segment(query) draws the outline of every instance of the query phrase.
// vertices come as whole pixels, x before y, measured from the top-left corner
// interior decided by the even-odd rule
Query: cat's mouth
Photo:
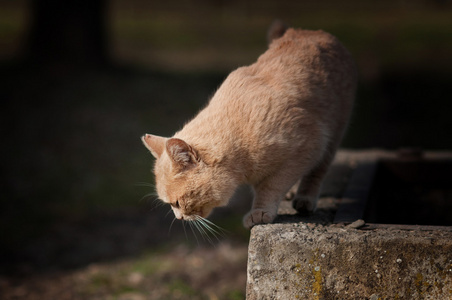
[[[195,213],[189,214],[182,214],[181,218],[179,219],[183,220],[190,221],[195,221],[201,218],[203,219],[207,217],[210,214],[211,210],[204,210]]]
[[[209,216],[213,209],[209,207],[205,207],[197,211],[194,211],[187,213],[181,210],[182,209],[173,208],[173,211],[176,218],[180,220],[191,221],[195,221],[201,218],[203,219]]]
[[[187,214],[179,212],[174,211],[175,217],[180,220],[189,221],[195,221],[199,219],[199,218],[203,218],[207,217],[208,213],[198,212],[190,214]]]
[[[208,213],[198,212],[193,214],[187,215],[183,214],[183,220],[190,221],[194,221],[199,219],[200,218],[205,218],[210,214]]]
[[[179,219],[182,220],[189,221],[193,221],[197,220],[198,216],[196,215],[184,215]]]

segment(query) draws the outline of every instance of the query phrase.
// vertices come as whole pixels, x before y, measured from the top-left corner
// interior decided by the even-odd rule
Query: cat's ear
[[[149,134],[145,134],[141,139],[146,148],[151,152],[154,157],[158,159],[164,151],[166,142],[169,139],[162,137]]]
[[[176,166],[183,169],[192,166],[196,165],[198,161],[198,157],[195,151],[189,144],[182,140],[177,138],[169,138],[166,143],[166,149],[170,157]]]

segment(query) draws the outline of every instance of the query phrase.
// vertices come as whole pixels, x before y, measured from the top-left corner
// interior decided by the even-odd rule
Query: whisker
[[[206,222],[213,226],[222,232],[227,233],[228,233],[230,232],[225,229],[219,226],[213,222],[208,219],[204,218],[200,216],[198,216]]]
[[[157,197],[155,198],[153,198],[152,201],[153,205],[153,209],[155,209],[161,207],[165,205],[165,202],[160,199]]]
[[[189,220],[190,224],[191,224],[195,227],[193,228],[196,228],[196,231],[197,229],[200,234],[202,238],[203,237],[204,238],[201,231],[200,231],[198,226],[199,226],[197,223],[191,220],[190,222]]]
[[[164,204],[164,202],[160,200],[156,191],[155,185],[150,183],[144,182],[138,182],[134,184],[136,185],[135,186],[149,187],[152,188],[153,191],[150,192],[144,195],[139,201],[139,202],[143,202],[144,201],[149,199],[147,198],[153,198],[148,201],[153,203],[153,207],[150,210],[155,209],[159,207]]]
[[[201,226],[195,221],[197,220],[193,220],[191,221],[194,226],[198,231],[203,239],[205,240],[205,237],[199,226]]]
[[[176,217],[174,217],[173,220],[170,225],[168,232],[168,236],[169,236],[173,225],[176,219]]]
[[[218,239],[218,234],[212,231],[210,231],[210,229],[206,227],[205,227],[209,232],[207,234],[211,233],[210,234],[217,242],[221,242],[219,238]],[[211,244],[214,245],[213,243]],[[213,241],[213,239],[211,240]]]
[[[206,237],[210,244],[212,244],[214,247],[215,245],[213,238],[214,238],[218,241],[220,241],[218,238],[217,234],[211,230],[208,225],[201,220],[198,219],[197,222],[199,225],[199,226],[204,233]]]
[[[171,207],[168,212],[165,214],[165,219],[168,215],[168,213],[169,215],[172,211]]]
[[[155,188],[155,184],[150,183],[146,182],[138,182],[133,185],[138,186],[150,187]]]
[[[193,226],[191,221],[188,221],[188,223],[192,231],[193,235],[194,235],[198,245],[199,247],[199,241],[195,232],[193,229]]]
[[[145,201],[148,203],[152,203],[153,207],[152,207],[153,209],[163,205],[166,204],[157,197],[159,196],[153,193],[149,193],[145,195],[138,201],[141,202]]]
[[[216,234],[220,234],[210,226],[208,226],[210,225],[200,218],[198,218],[197,221],[205,228],[211,233],[214,235]]]
[[[147,198],[152,198],[150,197],[154,198],[151,200],[155,200],[153,199],[158,198],[158,196],[155,192],[151,192],[149,193],[148,193],[143,196],[142,197],[140,200],[141,201],[145,200]]]
[[[197,216],[201,219],[208,224],[214,226],[214,228],[218,229],[222,234],[219,235],[225,234],[230,232],[229,231],[221,227],[209,220],[200,216]]]
[[[214,244],[213,241],[209,235],[205,230],[203,225],[204,224],[200,222],[199,219],[197,219],[193,221],[195,225],[202,234],[203,238],[213,245]]]
[[[217,231],[210,226],[202,219],[198,219],[198,222],[207,229],[210,233],[216,240],[220,242],[218,236],[222,236],[222,234]]]
[[[143,196],[143,198],[150,197],[158,198],[158,193],[157,195],[156,191],[152,191],[148,193]]]
[[[188,239],[188,238],[185,226],[186,222],[187,221],[182,220],[182,223],[184,232],[186,239],[187,241]]]

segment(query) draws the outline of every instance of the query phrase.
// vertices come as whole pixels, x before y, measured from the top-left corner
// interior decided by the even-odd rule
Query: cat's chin
[[[211,214],[212,210],[213,209],[208,209],[210,210],[205,210],[201,213],[190,215],[182,215],[182,217],[177,219],[181,219],[187,221],[195,221],[200,219],[201,218],[203,219],[208,217]]]
[[[187,221],[195,221],[200,217],[197,215],[184,215],[182,219],[182,220]]]

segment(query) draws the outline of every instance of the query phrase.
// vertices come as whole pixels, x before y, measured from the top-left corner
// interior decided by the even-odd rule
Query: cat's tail
[[[271,24],[267,33],[267,39],[268,45],[270,45],[272,41],[279,38],[283,36],[286,31],[289,27],[286,23],[281,20],[277,19],[276,19]]]

